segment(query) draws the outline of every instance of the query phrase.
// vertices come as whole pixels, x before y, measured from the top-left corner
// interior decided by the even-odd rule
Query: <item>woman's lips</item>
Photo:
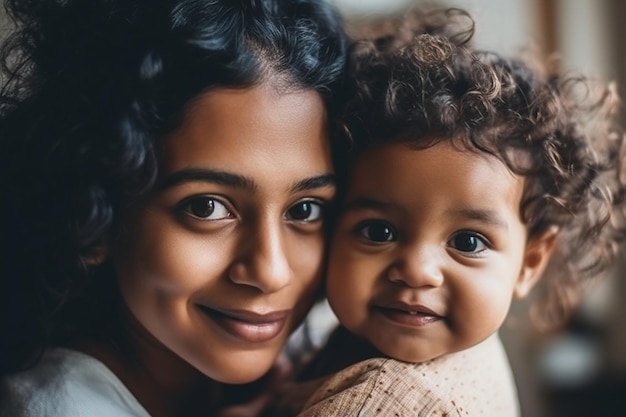
[[[289,314],[288,310],[279,311],[263,314],[245,310],[227,310],[210,308],[203,305],[199,305],[200,310],[214,322],[230,335],[245,342],[256,343],[266,342],[274,338],[281,333],[286,323]]]
[[[411,305],[400,302],[395,302],[373,307],[387,318],[390,320],[403,325],[415,327],[421,327],[426,325],[443,319],[444,318],[430,309],[422,305]]]

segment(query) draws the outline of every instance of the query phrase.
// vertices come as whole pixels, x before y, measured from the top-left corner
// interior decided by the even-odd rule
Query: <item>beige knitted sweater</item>
[[[283,401],[296,402],[304,396],[309,396],[297,417],[340,416],[344,417],[371,416],[412,417],[466,416],[495,417],[519,417],[520,413],[516,389],[507,357],[498,336],[494,335],[485,341],[469,349],[423,363],[413,364],[382,358],[370,359],[356,363],[329,377],[293,385],[281,394]],[[312,395],[307,395],[316,387]]]

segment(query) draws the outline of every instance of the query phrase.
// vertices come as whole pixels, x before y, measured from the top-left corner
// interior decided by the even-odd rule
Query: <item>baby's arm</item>
[[[311,397],[298,417],[307,417],[339,415],[348,417],[377,415],[392,416],[451,416],[462,415],[504,417],[518,417],[519,413],[516,391],[507,359],[497,334],[480,344],[469,349],[421,364],[411,364],[389,359],[375,358],[360,362],[343,370],[326,380]]]
[[[373,415],[398,416],[421,416],[456,415],[451,413],[454,408],[454,404],[444,401],[432,392],[424,378],[416,378],[414,365],[383,358],[374,358],[354,365],[340,372],[326,381],[311,397],[298,417],[332,416],[366,416]]]

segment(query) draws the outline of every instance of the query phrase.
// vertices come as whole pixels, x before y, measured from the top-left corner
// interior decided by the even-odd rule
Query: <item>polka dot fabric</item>
[[[299,417],[337,416],[444,417],[470,416],[491,417],[519,417],[520,413],[516,389],[507,358],[498,336],[495,335],[480,344],[464,351],[452,354],[423,363],[413,364],[382,358],[369,359],[349,367],[325,380],[307,401]]]

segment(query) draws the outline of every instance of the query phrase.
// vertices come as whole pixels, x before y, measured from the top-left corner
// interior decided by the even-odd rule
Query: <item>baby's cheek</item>
[[[471,296],[467,294],[454,303],[454,322],[453,326],[457,328],[462,337],[466,339],[468,344],[473,344],[481,341],[498,331],[507,316],[510,304],[511,294],[501,287],[493,286],[490,288],[485,288]]]

